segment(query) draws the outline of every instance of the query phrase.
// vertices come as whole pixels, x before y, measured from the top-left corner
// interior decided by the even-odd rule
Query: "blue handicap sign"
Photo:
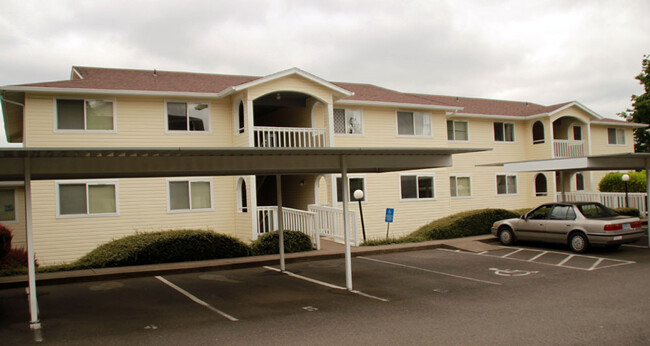
[[[394,208],[386,208],[386,211],[385,222],[391,223],[393,222],[394,214]]]

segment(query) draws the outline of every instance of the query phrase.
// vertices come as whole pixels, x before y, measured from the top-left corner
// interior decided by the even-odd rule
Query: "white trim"
[[[105,179],[90,179],[86,180],[56,180],[55,183],[56,209],[56,218],[62,219],[71,218],[101,217],[111,216],[112,217],[120,215],[119,194],[119,181],[114,179],[107,180]],[[86,214],[61,214],[60,196],[59,185],[77,185],[80,184],[85,184],[86,202]],[[113,185],[115,193],[115,213],[90,213],[89,196],[89,191],[88,187],[93,185]]]
[[[514,122],[494,121],[491,123],[493,124],[492,129],[493,134],[492,137],[493,143],[498,144],[512,144],[516,143],[516,125]],[[503,133],[504,139],[505,140],[501,141],[496,140],[494,130],[494,126],[496,122],[502,123],[503,125]],[[513,139],[512,141],[507,141],[506,138],[506,129],[505,125],[508,124],[512,124],[513,126],[513,131],[512,135]]]
[[[648,124],[631,123],[623,122],[621,121],[620,123],[616,122],[604,121],[591,121],[590,124],[597,125],[602,125],[610,127],[623,127],[640,128],[644,128],[648,127]]]
[[[473,196],[472,179],[472,175],[470,174],[451,174],[449,175],[450,181],[450,189],[451,187],[451,179],[452,177],[457,179],[458,178],[469,178],[470,186],[470,195],[466,196],[457,196],[458,192],[457,183],[456,184],[456,196],[451,195],[451,189],[450,192],[450,198],[453,199],[461,199],[472,198]]]
[[[514,173],[496,173],[495,176],[495,195],[498,197],[516,196],[519,195],[519,190],[518,181],[519,183],[518,175]],[[500,194],[498,191],[498,177],[503,175],[506,179],[506,193]],[[508,193],[508,177],[510,176],[514,176],[516,180],[515,182],[515,186],[516,192],[514,193]]]
[[[472,113],[453,113],[449,114],[445,114],[450,118],[457,118],[455,117],[464,118],[477,118],[484,119],[501,120],[524,121],[534,120],[549,117],[549,113],[543,113],[527,116],[500,115],[491,115]]]
[[[337,109],[341,109],[344,111],[345,123],[345,132],[343,133],[337,133],[335,130],[333,135],[338,136],[359,137],[363,137],[365,132],[364,125],[364,121],[363,110],[360,108],[349,108],[335,107],[334,106],[333,111]],[[347,111],[354,111],[359,112],[360,119],[361,131],[360,133],[348,133],[348,125],[347,121],[345,121],[346,118],[347,120]],[[313,128],[313,124],[312,122],[312,126]],[[333,126],[334,128],[334,123]]]
[[[12,191],[14,199],[13,203],[14,219],[12,220],[0,220],[1,225],[2,224],[15,224],[19,222],[19,208],[17,207],[18,201],[17,195],[18,195],[16,187],[1,187],[0,185],[0,190],[5,190]]]
[[[243,102],[243,94],[238,94],[233,100],[233,128],[235,136],[242,135],[246,134],[246,106]],[[241,103],[244,112],[243,117],[243,127],[239,128],[239,107]]]
[[[435,201],[437,198],[436,190],[437,191],[436,185],[435,174],[433,173],[420,173],[422,174],[414,173],[399,173],[398,176],[398,185],[399,195],[400,201],[406,202],[419,201]],[[416,176],[416,198],[402,198],[402,189],[401,178],[404,176]],[[419,198],[419,177],[430,177],[432,180],[432,188],[433,196],[431,197]]]
[[[448,142],[459,143],[469,143],[470,141],[470,131],[469,120],[464,120],[446,119],[447,133],[447,138]],[[467,140],[459,140],[455,139],[455,130],[456,126],[455,123],[458,122],[465,122],[467,125]],[[454,129],[453,134],[454,132],[454,139],[449,139],[448,133],[448,122],[451,121]]]
[[[333,103],[336,106],[367,106],[380,107],[403,108],[409,108],[431,110],[446,110],[455,111],[463,109],[462,107],[443,106],[422,104],[405,103],[395,102],[372,101],[352,100],[339,100]]]
[[[165,99],[164,102],[165,134],[180,134],[184,135],[188,134],[195,135],[207,135],[212,133],[212,106],[210,101],[206,100],[195,100],[191,101],[187,100],[183,100]],[[189,117],[189,108],[188,103],[203,104],[207,104],[208,110],[207,130],[199,131],[198,130],[192,131],[190,130]],[[186,120],[187,130],[170,130],[169,127],[168,103],[186,103]]]
[[[603,117],[577,101],[573,101],[568,104],[562,107],[547,113],[551,116],[555,114],[563,111],[571,107],[576,106],[584,111],[590,115],[598,119],[603,119]]]
[[[188,213],[199,212],[214,211],[213,182],[212,177],[180,177],[178,178],[166,178],[167,202],[167,212],[172,214],[177,213]],[[171,209],[170,182],[188,182],[188,187],[189,209]],[[209,182],[210,204],[210,208],[192,208],[192,182]]]
[[[361,204],[365,204],[368,202],[367,183],[367,174],[347,174],[348,182],[348,187],[350,179],[359,179],[359,178],[363,179],[363,187],[364,197]],[[337,193],[334,199],[334,203],[338,205],[343,203],[343,198],[342,201],[338,201],[338,178],[342,178],[342,174],[333,174],[334,178],[334,191]],[[349,197],[351,202],[358,202],[355,200],[351,193]]]
[[[73,75],[77,75],[79,78],[80,79],[85,79],[78,71],[75,67],[72,67],[71,76],[71,80],[73,79]]]
[[[125,95],[148,96],[171,97],[181,98],[185,97],[198,98],[221,98],[227,96],[224,92],[214,93],[182,92],[156,91],[123,90],[115,89],[101,89],[79,88],[51,87],[6,86],[0,87],[0,91],[13,91],[20,92],[41,93],[72,94],[101,95]]]
[[[224,96],[231,94],[231,93],[240,91],[281,78],[293,75],[297,75],[321,85],[327,88],[335,91],[343,96],[351,96],[355,93],[335,85],[321,78],[295,67],[289,69],[274,73],[246,83],[231,87],[225,90],[224,91]]]
[[[547,197],[551,194],[549,191],[549,180],[545,173],[543,172],[536,172],[538,173],[533,175],[533,197]],[[540,174],[544,177],[546,184],[546,191],[544,195],[538,195],[537,192],[536,180],[537,178]]]
[[[530,125],[531,141],[532,139],[531,144],[533,145],[546,143],[546,127],[543,121],[541,120],[537,120]],[[535,140],[534,137],[534,126],[539,122],[542,126],[542,134],[543,138],[540,140]]]
[[[396,136],[396,137],[400,138],[433,138],[433,115],[429,112],[422,112],[418,111],[406,110],[397,109],[395,112]],[[412,113],[413,121],[413,135],[399,134],[399,112],[406,113]],[[415,134],[416,132],[415,115],[418,113],[429,117],[429,129],[430,135],[419,135]]]
[[[118,132],[117,127],[117,102],[116,98],[89,98],[81,96],[82,97],[57,97],[53,97],[54,117],[54,121],[53,125],[54,129],[54,133],[69,134],[98,133],[113,134]],[[113,117],[113,130],[99,130],[87,129],[87,125],[86,102],[91,100],[93,101],[112,102]],[[84,129],[58,129],[58,100],[65,100],[82,101],[84,114],[83,115]]]

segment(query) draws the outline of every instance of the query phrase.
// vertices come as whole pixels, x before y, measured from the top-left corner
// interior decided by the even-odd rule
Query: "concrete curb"
[[[36,281],[38,286],[55,285],[59,284],[113,280],[161,275],[167,275],[222,270],[227,270],[277,265],[279,264],[279,255],[268,255],[189,262],[183,262],[121,267],[92,269],[47,273],[36,273]],[[464,238],[432,241],[416,243],[353,247],[351,251],[353,257],[362,256],[443,248],[470,251],[483,241],[493,238],[492,234]],[[344,245],[322,240],[323,245],[321,250],[308,252],[285,254],[285,260],[287,264],[294,263],[345,258]],[[27,274],[14,276],[0,277],[0,289],[26,287],[28,279]]]

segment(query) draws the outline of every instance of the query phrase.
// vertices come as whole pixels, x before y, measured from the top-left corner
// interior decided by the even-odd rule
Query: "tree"
[[[640,95],[632,95],[632,109],[629,109],[625,112],[621,113],[627,121],[638,123],[650,124],[650,55],[644,55],[642,62],[642,72],[635,77],[644,87],[644,93]],[[635,146],[635,152],[650,152],[650,132],[647,131],[647,128],[638,128],[634,130]]]

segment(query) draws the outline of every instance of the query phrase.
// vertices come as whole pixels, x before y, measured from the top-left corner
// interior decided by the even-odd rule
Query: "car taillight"
[[[635,221],[637,222],[633,222],[630,224],[632,228],[641,228],[642,226],[642,222],[640,221]]]
[[[607,224],[605,225],[604,226],[604,231],[614,231],[621,230],[622,228],[622,224]]]

